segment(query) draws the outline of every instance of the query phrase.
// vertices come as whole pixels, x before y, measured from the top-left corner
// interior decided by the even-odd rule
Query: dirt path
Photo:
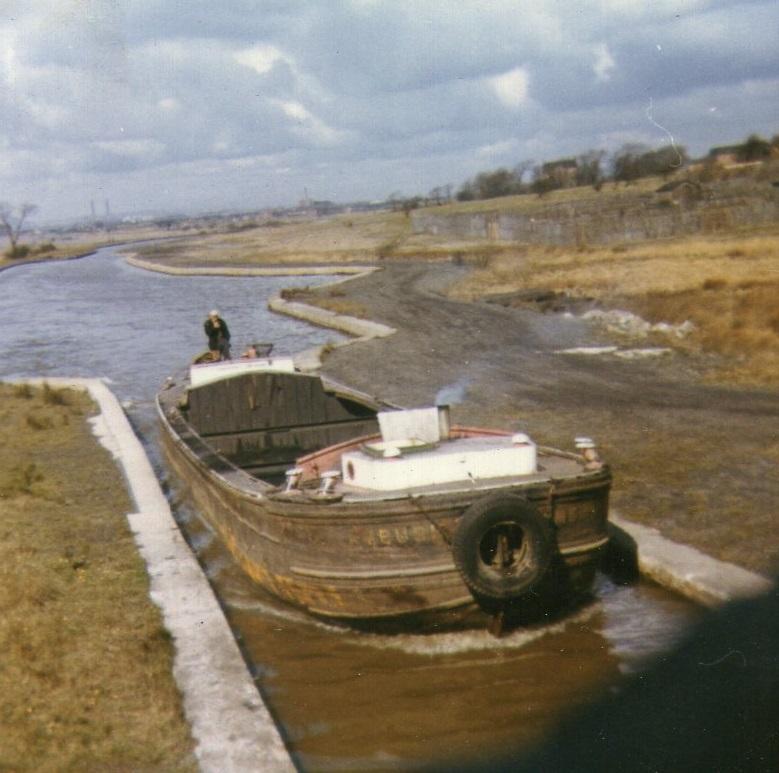
[[[408,407],[434,403],[440,389],[452,407],[454,421],[528,430],[540,442],[572,449],[574,435],[594,435],[615,471],[614,506],[626,517],[659,528],[666,537],[698,547],[711,555],[770,575],[779,566],[779,520],[775,517],[779,500],[779,396],[769,392],[702,385],[699,376],[702,362],[682,355],[635,361],[554,353],[567,347],[611,343],[578,320],[481,303],[461,303],[444,298],[443,291],[466,270],[447,263],[390,263],[384,271],[340,285],[345,295],[369,308],[371,318],[399,329],[397,335],[338,349],[328,356],[323,370],[334,377]]]

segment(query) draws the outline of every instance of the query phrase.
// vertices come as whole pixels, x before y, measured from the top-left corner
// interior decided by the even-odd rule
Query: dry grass
[[[689,238],[636,245],[585,249],[517,247],[513,254],[504,254],[491,259],[487,267],[476,272],[454,291],[458,297],[472,299],[491,293],[541,287],[569,293],[573,296],[598,298],[605,305],[618,304],[644,316],[651,321],[679,323],[689,319],[695,323],[697,329],[688,343],[731,357],[731,363],[718,372],[718,377],[741,382],[767,384],[779,382],[779,312],[775,304],[779,289],[779,232],[766,232],[756,235],[733,234],[727,237]]]
[[[140,257],[171,266],[246,266],[356,263],[408,258],[435,260],[459,259],[484,262],[493,255],[504,251],[504,247],[491,244],[485,239],[465,241],[451,240],[444,241],[438,236],[412,234],[411,219],[400,212],[385,212],[342,215],[326,219],[282,222],[236,233],[204,235],[174,241],[163,246],[155,245],[134,250]]]
[[[13,265],[19,265],[38,260],[64,260],[89,254],[103,247],[141,240],[161,239],[186,233],[186,231],[173,231],[152,225],[145,226],[124,226],[108,231],[98,231],[86,233],[78,232],[57,235],[54,240],[38,243],[25,241],[22,246],[27,246],[30,251],[27,257],[11,260],[5,255],[8,245],[0,239],[0,269]]]
[[[343,291],[336,287],[320,292],[315,292],[305,288],[295,288],[282,291],[282,297],[288,300],[313,305],[331,311],[336,314],[366,319],[370,318],[370,311],[364,304],[345,297]]]
[[[53,245],[46,249],[40,249],[34,246],[27,257],[12,260],[8,258],[0,250],[0,268],[28,263],[41,260],[64,260],[88,254],[105,245],[98,241],[74,241],[59,245]]]
[[[648,318],[678,322],[689,318],[698,326],[693,338],[704,350],[718,352],[728,356],[730,362],[721,368],[719,375],[729,381],[770,384],[779,382],[779,311],[776,306],[779,295],[779,278],[772,281],[743,280],[732,284],[726,280],[704,283],[701,288],[673,293],[650,293],[634,302],[634,308]]]
[[[109,456],[93,439],[84,419],[94,408],[82,393],[0,385],[0,421],[10,441],[0,445],[0,653],[0,770],[19,771],[104,770],[196,770],[188,727],[182,716],[180,697],[171,675],[172,647],[157,610],[148,598],[148,579],[123,515],[130,506],[121,476]]]
[[[169,265],[201,265],[224,266],[290,263],[301,264],[320,262],[332,263],[379,259],[382,253],[389,253],[410,229],[407,218],[401,213],[381,213],[365,215],[347,215],[326,219],[297,222],[276,223],[255,229],[227,234],[213,234],[171,243],[161,248],[157,246],[138,251],[140,255]]]
[[[510,213],[531,213],[554,205],[572,202],[578,203],[591,201],[605,207],[614,204],[622,204],[628,199],[655,192],[664,181],[661,177],[646,177],[627,185],[623,183],[606,182],[598,192],[590,186],[561,189],[549,192],[541,196],[534,194],[501,197],[496,199],[479,200],[454,203],[437,208],[442,214],[470,212],[489,212],[498,211]]]

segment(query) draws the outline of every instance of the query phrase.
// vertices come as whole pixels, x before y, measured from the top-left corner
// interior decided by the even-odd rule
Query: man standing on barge
[[[230,350],[230,333],[226,322],[221,318],[218,310],[215,309],[210,312],[208,317],[204,324],[204,329],[208,339],[208,347],[210,352],[218,353],[220,360],[227,360],[231,359]]]

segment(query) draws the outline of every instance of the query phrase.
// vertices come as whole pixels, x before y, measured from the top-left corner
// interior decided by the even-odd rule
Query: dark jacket
[[[204,329],[208,339],[209,350],[216,351],[220,349],[220,345],[224,342],[229,342],[230,338],[230,333],[226,322],[217,316],[218,327],[210,317],[204,322]]]

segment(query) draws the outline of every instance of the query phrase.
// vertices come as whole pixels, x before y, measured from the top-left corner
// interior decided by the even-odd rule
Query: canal
[[[158,450],[153,398],[161,382],[205,347],[202,324],[209,309],[218,308],[231,327],[234,351],[253,341],[274,341],[277,353],[293,353],[341,338],[338,334],[267,312],[267,299],[279,289],[323,282],[322,278],[290,277],[249,278],[174,277],[146,272],[127,265],[114,248],[78,260],[28,265],[0,273],[4,301],[5,355],[0,363],[0,379],[55,376],[104,377],[124,405],[171,495],[176,515],[222,602],[256,682],[278,722],[300,769],[307,771],[376,770],[408,769],[439,758],[504,751],[508,745],[531,745],[572,708],[618,686],[651,657],[670,648],[695,618],[695,610],[683,600],[650,585],[620,586],[606,576],[599,576],[592,601],[555,623],[518,630],[498,640],[483,631],[387,634],[355,632],[316,621],[262,593],[245,578],[194,512],[177,499],[175,481],[168,481]]]

